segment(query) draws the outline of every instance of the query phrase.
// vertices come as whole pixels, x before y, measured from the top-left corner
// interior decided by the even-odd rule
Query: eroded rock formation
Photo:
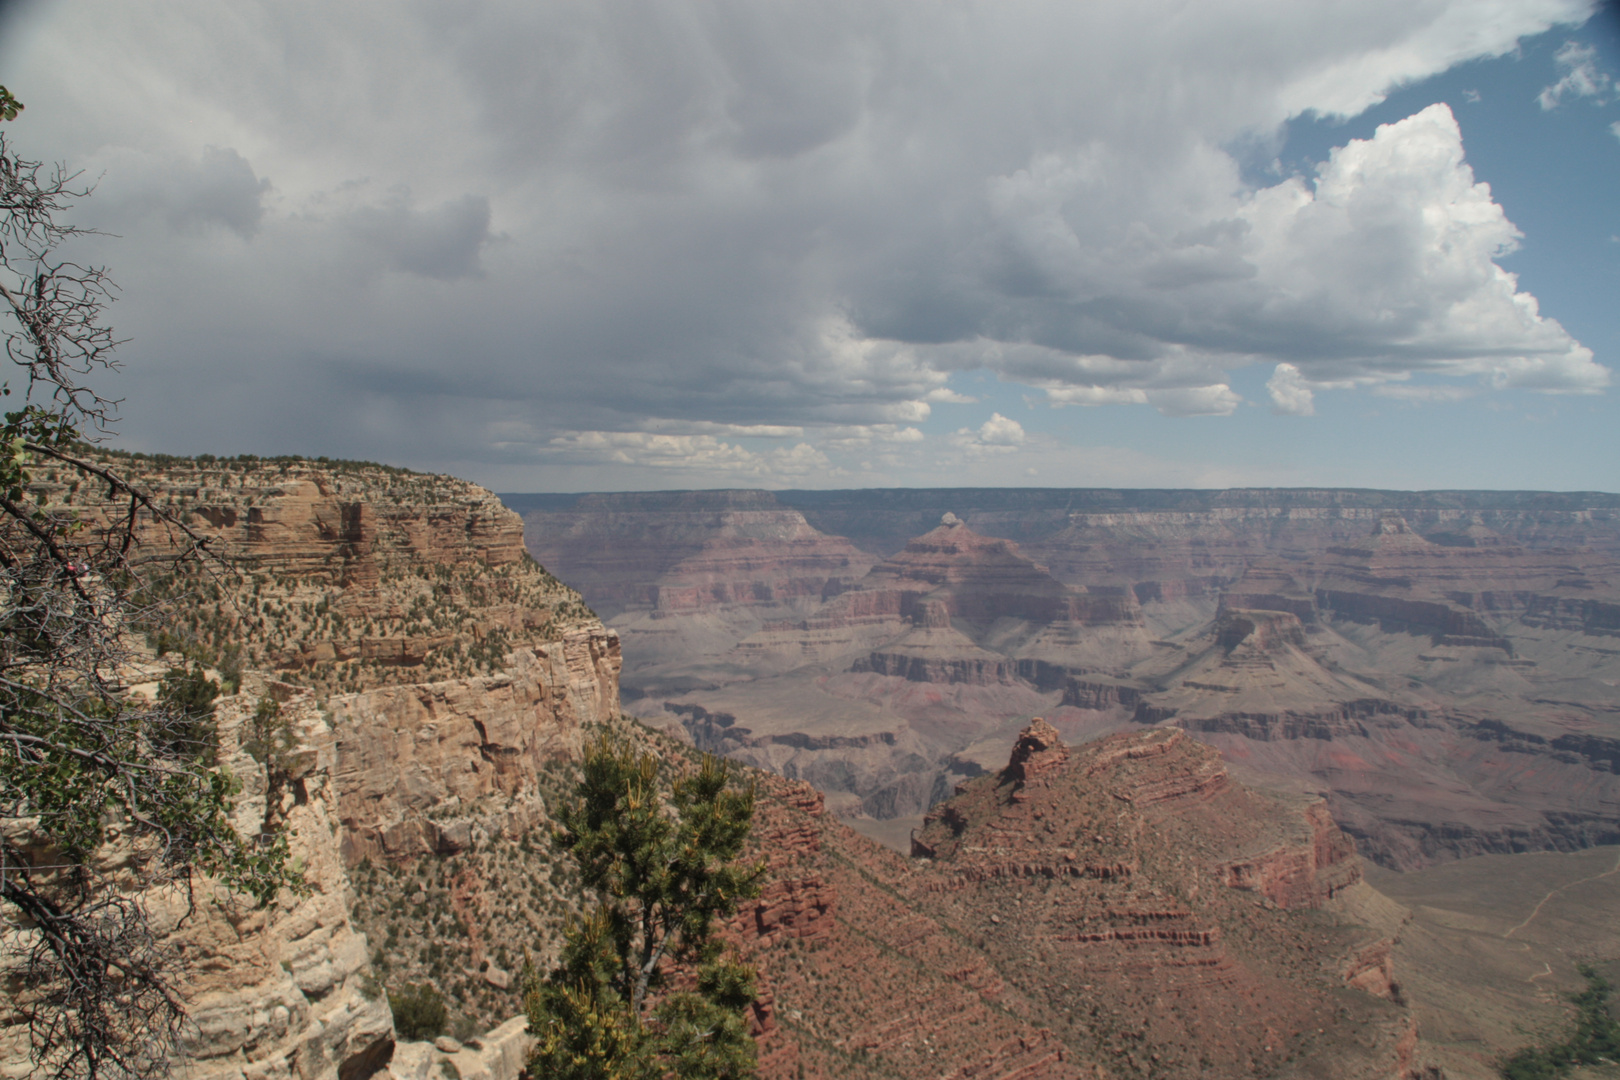
[[[1246,774],[1327,794],[1332,812],[1367,854],[1393,867],[1480,853],[1620,841],[1620,646],[1620,497],[1596,493],[1288,491],[949,491],[752,493],[753,506],[791,507],[812,526],[882,556],[868,575],[797,618],[775,621],[744,636],[715,663],[719,642],[699,660],[663,653],[658,683],[636,686],[635,711],[734,717],[735,734],[710,744],[747,761],[823,785],[835,814],[916,816],[966,778],[1000,768],[1000,750],[1030,715],[1043,715],[1071,741],[1140,725],[1175,725],[1224,750]],[[599,528],[586,499],[576,499],[566,523],[577,537]],[[526,517],[530,541],[545,534],[558,511],[538,507]],[[783,752],[796,737],[844,749]],[[645,497],[614,495],[620,513]],[[641,523],[657,521],[649,502]]]
[[[272,816],[293,830],[293,856],[309,887],[259,912],[203,882],[192,899],[160,892],[141,895],[178,956],[191,1020],[183,1047],[186,1076],[263,1080],[362,1080],[390,1066],[396,1039],[383,987],[430,979],[447,996],[457,1026],[480,1031],[518,1010],[511,983],[527,945],[542,965],[553,955],[566,913],[579,904],[578,884],[549,870],[547,807],[577,761],[582,727],[618,716],[619,643],[572,592],[537,566],[521,547],[521,521],[488,492],[460,481],[373,466],[323,463],[120,458],[113,463],[204,536],[233,566],[201,581],[157,580],[183,601],[148,637],[154,670],[165,652],[208,662],[217,678],[241,678],[242,692],[218,704],[222,761],[244,784],[238,827],[255,835]],[[520,1032],[498,1030],[457,1050],[404,1048],[399,1064],[401,1078],[460,1060],[464,1080],[514,1080],[525,1056]],[[284,807],[267,816],[265,766],[240,750],[240,724],[268,697],[297,734]],[[46,505],[70,504],[91,519],[111,512],[95,491],[46,482],[32,497]],[[514,865],[541,878],[521,891],[496,889],[493,875]],[[27,1068],[14,1031],[3,1031],[0,1072]],[[178,538],[155,529],[142,539],[153,557],[171,551]]]
[[[1216,754],[1176,730],[1123,735],[1085,746],[1066,747],[1052,726],[1037,720],[1018,736],[1004,768],[972,782],[933,812],[914,840],[917,861],[878,848],[831,821],[811,790],[780,779],[764,784],[757,833],[781,887],[737,920],[740,935],[768,987],[770,1013],[760,1025],[763,1076],[1015,1076],[1033,1078],[1188,1075],[1248,1077],[1294,1062],[1344,1077],[1397,1075],[1423,1060],[1407,1011],[1390,1001],[1389,925],[1362,916],[1379,908],[1350,845],[1315,801],[1258,795],[1229,780]],[[763,911],[791,911],[791,931],[760,930]]]

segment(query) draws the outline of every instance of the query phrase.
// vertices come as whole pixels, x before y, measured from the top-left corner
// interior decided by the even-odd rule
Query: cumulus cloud
[[[1595,48],[1569,40],[1555,55],[1555,63],[1563,73],[1559,81],[1542,89],[1536,99],[1543,110],[1549,111],[1561,104],[1565,96],[1602,99],[1613,85],[1612,79],[1597,66]]]
[[[952,445],[975,456],[987,454],[1005,454],[1017,451],[1026,441],[1026,432],[1019,422],[996,412],[976,429],[963,427],[951,436]]]
[[[1609,373],[1496,264],[1519,234],[1468,167],[1456,122],[1441,104],[1338,149],[1316,174],[1251,186],[1229,149],[1303,113],[1352,115],[1402,85],[1590,14],[1590,0],[1473,0],[1345,5],[1148,1],[1127,6],[970,0],[957,17],[900,0],[837,0],[814,6],[496,0],[472,10],[247,0],[175,0],[158,17],[112,0],[67,0],[41,8],[0,58],[35,95],[17,138],[102,168],[107,198],[127,190],[124,241],[94,253],[113,263],[130,299],[118,312],[131,372],[128,435],[157,449],[293,449],[490,469],[537,461],[695,476],[805,476],[945,444],[1001,454],[1018,424],[956,428],[976,371],[1031,388],[1053,406],[1147,406],[1172,417],[1234,413],[1233,370],[1265,364],[1274,407],[1301,412],[1321,390],[1452,379],[1477,390],[1601,391]],[[1582,94],[1590,57],[1566,50],[1551,101]],[[167,193],[149,179],[167,172],[189,178]]]
[[[983,348],[977,360],[1012,377],[1048,379],[1053,400],[1064,403],[1144,402],[1174,414],[1230,412],[1238,399],[1220,377],[1227,366],[1282,354],[1298,376],[1314,382],[1375,382],[1425,371],[1483,379],[1496,386],[1530,386],[1549,391],[1589,392],[1606,386],[1609,373],[1555,321],[1540,316],[1537,304],[1495,260],[1516,247],[1520,234],[1464,161],[1460,132],[1448,106],[1438,104],[1333,151],[1316,175],[1207,202],[1198,216],[1173,212],[1190,200],[1168,192],[1150,194],[1127,214],[1097,196],[1125,200],[1155,181],[1130,175],[1131,164],[1086,150],[1063,162],[1045,160],[999,183],[1008,250],[1020,259],[1020,281],[1040,285],[1006,297],[992,322],[1013,323],[1033,344]]]
[[[1285,362],[1277,365],[1266,385],[1273,403],[1273,411],[1281,415],[1308,416],[1315,414],[1314,393],[1295,365]]]
[[[1025,441],[1025,432],[1021,424],[1016,420],[1008,418],[998,413],[993,413],[991,417],[981,425],[977,432],[977,436],[980,442],[991,445],[1016,445]]]

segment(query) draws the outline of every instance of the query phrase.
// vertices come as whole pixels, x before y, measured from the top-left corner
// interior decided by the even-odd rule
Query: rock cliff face
[[[1423,1056],[1407,1013],[1389,1000],[1389,928],[1368,926],[1357,915],[1371,897],[1349,843],[1316,802],[1259,796],[1230,781],[1215,754],[1177,731],[1154,731],[1068,748],[1050,725],[1037,720],[1018,736],[1005,768],[974,781],[932,813],[914,841],[919,858],[909,863],[830,821],[813,790],[785,780],[764,783],[756,830],[778,886],[738,919],[737,930],[767,989],[770,1013],[760,1024],[763,1075],[939,1077],[1252,1076],[1295,1064],[1304,1076],[1319,1068],[1341,1077],[1405,1075]]]
[[[526,530],[528,548],[542,564],[569,566],[572,584],[591,593],[591,601],[624,636],[629,666],[624,673],[627,694],[690,684],[694,678],[725,680],[736,676],[729,649],[767,623],[801,616],[863,576],[876,560],[844,538],[818,532],[798,513],[761,492],[674,492],[655,496],[589,495],[572,508],[546,516],[546,527]]]
[[[327,694],[494,672],[511,648],[555,640],[571,629],[599,625],[580,597],[534,563],[523,547],[522,522],[488,491],[460,480],[365,464],[246,460],[113,458],[106,462],[129,476],[231,559],[233,571],[216,582],[160,579],[175,600],[157,646],[210,654],[221,662],[284,674]],[[44,483],[36,497],[73,506],[92,517],[115,517],[124,508],[99,501],[101,490]],[[155,527],[142,540],[153,557],[161,557],[179,538]]]
[[[456,855],[493,834],[520,835],[545,820],[537,778],[548,764],[576,761],[579,757],[582,725],[617,715],[618,642],[612,635],[581,628],[558,642],[512,651],[499,674],[462,680],[386,687],[335,698],[328,704],[337,735],[336,789],[346,859],[351,865],[369,857],[396,860],[429,854]]]
[[[311,891],[305,897],[288,894],[265,911],[208,895],[188,914],[187,897],[164,894],[151,898],[155,924],[167,932],[189,975],[183,987],[191,1022],[183,1049],[187,1076],[236,1080],[245,1076],[274,1080],[340,1080],[369,1075],[388,1063],[394,1047],[393,1021],[386,1001],[363,980],[370,961],[366,940],[350,920],[347,899],[348,881],[340,854],[338,812],[334,775],[338,768],[334,730],[310,691],[279,683],[256,687],[250,679],[247,692],[218,706],[223,763],[244,780],[237,827],[256,834],[265,815],[264,769],[240,748],[239,731],[263,693],[277,700],[297,735],[296,797],[284,808],[286,825],[293,831],[292,853]]]
[[[190,917],[182,897],[145,897],[186,966],[186,994],[194,1024],[186,1046],[188,1076],[362,1080],[390,1065],[396,1042],[383,987],[430,979],[449,1000],[453,1022],[464,1032],[489,1029],[519,1009],[510,987],[526,945],[543,965],[555,950],[565,914],[580,904],[578,884],[552,866],[549,844],[533,845],[551,827],[547,809],[577,763],[581,726],[618,717],[619,644],[572,591],[543,571],[523,550],[521,521],[487,491],[457,480],[374,466],[303,461],[117,458],[109,462],[182,517],[233,563],[230,571],[199,582],[159,578],[159,592],[181,600],[148,636],[154,660],[201,658],[223,679],[242,678],[242,693],[219,704],[223,760],[245,784],[239,827],[257,833],[265,817],[263,768],[237,749],[236,729],[265,696],[276,700],[299,734],[298,771],[284,814],[311,891],[256,913],[204,888]],[[498,1032],[457,1052],[405,1046],[395,1075],[420,1080],[447,1060],[468,1080],[514,1080],[524,1057],[522,1030]],[[71,504],[91,519],[116,513],[91,491],[46,482],[32,496],[43,504]],[[142,539],[153,557],[172,550],[177,538],[154,530]]]

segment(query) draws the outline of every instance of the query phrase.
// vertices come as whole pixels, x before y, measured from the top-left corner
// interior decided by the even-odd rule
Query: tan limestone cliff
[[[292,835],[292,855],[309,891],[302,895],[287,891],[264,911],[204,883],[189,914],[186,896],[171,890],[148,898],[155,924],[167,933],[184,966],[182,989],[190,1016],[182,1046],[184,1075],[194,1080],[355,1080],[388,1063],[395,1038],[388,1003],[364,979],[369,959],[366,941],[349,919],[346,895],[348,884],[341,857],[334,773],[336,760],[334,731],[309,690],[249,680],[247,693],[222,701],[217,707],[223,764],[244,782],[235,824],[242,833],[257,833],[265,817],[265,769],[240,749],[241,728],[263,693],[278,701],[298,740],[291,759],[293,788],[282,811]]]

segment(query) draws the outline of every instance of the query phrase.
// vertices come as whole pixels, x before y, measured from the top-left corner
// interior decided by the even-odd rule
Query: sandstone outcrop
[[[523,831],[544,820],[536,779],[545,763],[578,760],[583,726],[617,714],[618,640],[611,631],[580,629],[556,642],[511,652],[499,674],[452,681],[385,687],[331,699],[329,707],[337,733],[337,800],[343,822],[345,855],[352,865],[364,858],[403,859],[431,853],[451,855],[465,850],[492,832]]]
[[[218,705],[222,760],[245,785],[237,806],[239,830],[256,834],[266,814],[264,768],[240,748],[240,729],[263,693],[278,701],[297,738],[291,759],[296,796],[288,794],[284,821],[292,833],[292,855],[309,889],[306,896],[287,892],[265,911],[240,898],[225,896],[204,884],[193,907],[186,896],[162,893],[146,898],[156,926],[167,934],[183,965],[182,991],[190,1016],[181,1047],[188,1078],[228,1080],[356,1080],[388,1065],[394,1046],[393,1021],[386,1001],[365,979],[370,960],[366,940],[349,918],[346,876],[340,850],[335,774],[337,763],[335,732],[310,691],[279,683],[255,686],[250,680],[248,692]]]
[[[195,459],[114,457],[107,460],[207,540],[210,550],[230,558],[231,572],[217,580],[165,579],[174,602],[162,630],[152,633],[155,649],[207,654],[226,665],[275,672],[329,694],[494,672],[510,649],[550,641],[598,622],[577,595],[533,562],[523,546],[523,522],[488,491],[465,481],[361,463],[326,463],[301,459]],[[43,484],[35,498],[74,508],[90,518],[115,518],[125,508],[100,501],[102,488]],[[172,550],[181,536],[154,526],[141,538],[152,559]]]

